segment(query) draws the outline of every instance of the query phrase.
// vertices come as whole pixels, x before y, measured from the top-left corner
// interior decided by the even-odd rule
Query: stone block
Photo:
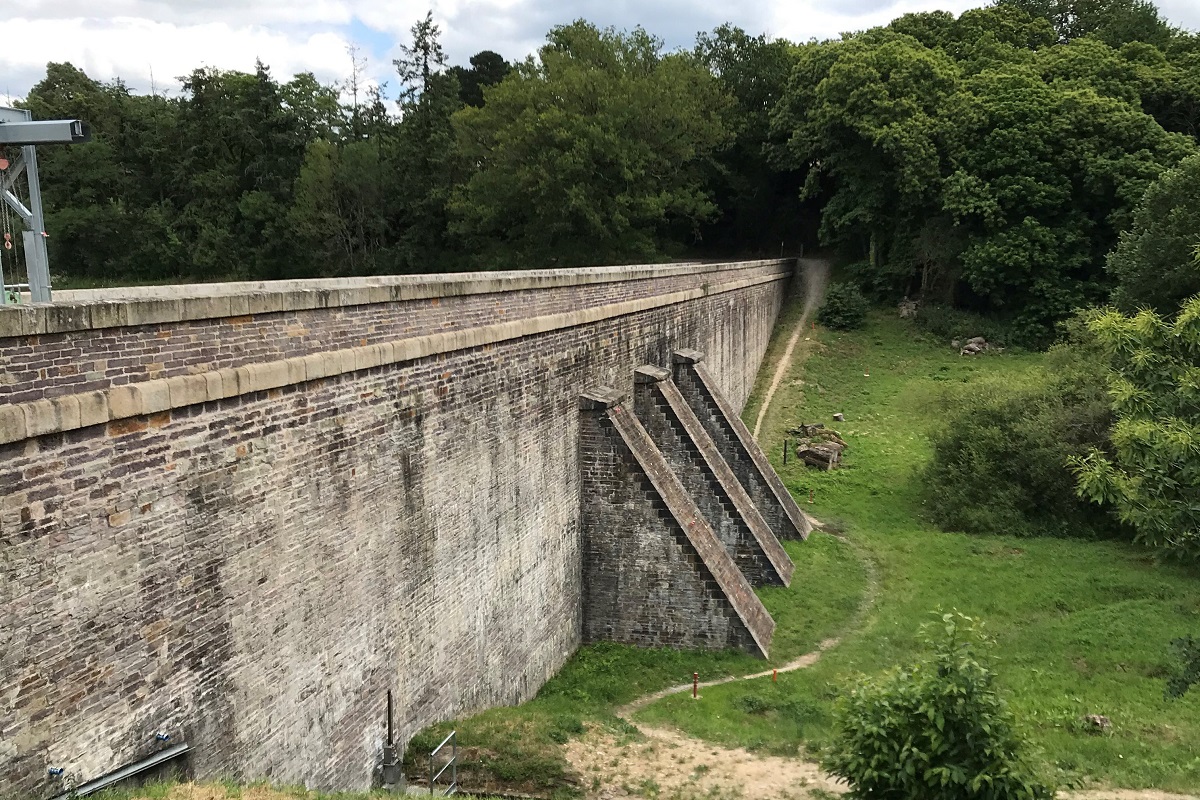
[[[169,408],[181,408],[192,405],[206,402],[209,398],[209,386],[208,381],[204,374],[198,375],[186,375],[176,376],[166,379],[169,396]]]
[[[18,405],[0,405],[0,443],[9,443],[25,440],[27,431],[24,410]]]
[[[25,432],[27,437],[31,438],[61,431],[59,409],[51,400],[38,400],[21,404],[21,408],[25,417]]]
[[[157,379],[136,383],[131,385],[136,403],[140,409],[139,414],[154,414],[171,409],[171,398],[167,379]]]
[[[104,424],[110,421],[110,412],[107,393],[103,391],[90,391],[78,395],[80,414],[79,427],[86,427]]]

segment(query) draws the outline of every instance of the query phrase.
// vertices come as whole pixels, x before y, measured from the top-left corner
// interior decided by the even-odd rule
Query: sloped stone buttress
[[[580,443],[583,569],[583,636],[585,643],[606,640],[639,645],[710,649],[739,648],[766,658],[775,623],[697,506],[620,393],[603,386],[581,397]]]
[[[635,409],[638,417],[663,455],[745,576],[754,585],[789,585],[794,565],[707,433],[670,378],[670,371],[651,366],[637,368],[635,375]]]
[[[722,395],[715,381],[702,364],[704,354],[694,350],[679,350],[673,354],[673,377],[677,387],[772,530],[781,539],[807,539],[812,526],[769,463],[767,458],[734,408]]]

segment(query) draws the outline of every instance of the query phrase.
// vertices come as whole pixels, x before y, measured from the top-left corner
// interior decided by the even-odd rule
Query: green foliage
[[[1054,322],[1106,295],[1110,285],[1102,264],[1148,185],[1163,171],[1196,152],[1195,140],[1163,129],[1195,131],[1192,70],[1142,38],[1115,48],[1099,40],[1069,38],[1052,45],[1049,22],[1018,4],[1006,3],[953,18],[945,13],[906,15],[884,28],[801,47],[788,89],[772,115],[770,148],[777,166],[805,173],[805,197],[823,200],[821,236],[826,243],[854,247],[866,254],[876,279],[859,281],[932,302],[958,302],[1008,317],[1031,339],[1048,339]],[[1117,10],[1092,9],[1102,16]]]
[[[640,28],[625,34],[581,21],[552,30],[536,61],[529,59],[488,93],[485,107],[463,109],[453,119],[464,160],[477,168],[454,193],[455,231],[464,237],[484,265],[529,267],[607,263],[660,258],[671,240],[693,240],[700,223],[716,213],[702,180],[709,157],[732,138],[725,116],[731,102],[714,77],[687,55],[662,53],[662,43]]]
[[[982,336],[991,344],[1003,347],[1016,344],[1026,345],[1030,343],[1008,324],[1000,320],[967,311],[943,304],[929,304],[920,306],[915,322],[918,327],[932,335],[942,346],[954,340],[964,342],[969,339]]]
[[[1200,155],[1185,159],[1177,168],[1167,171],[1147,191],[1135,210],[1132,227],[1122,235],[1118,246],[1108,257],[1107,266],[1118,282],[1112,298],[1115,305],[1129,313],[1145,306],[1163,314],[1173,313],[1186,298],[1200,292],[1200,265],[1193,261],[1193,253],[1200,244]]]
[[[1114,505],[1121,519],[1134,527],[1139,541],[1171,555],[1193,559],[1200,557],[1200,378],[1200,295],[1187,300],[1175,318],[1165,318],[1148,309],[1129,317],[1113,310],[1097,315],[1090,326],[1110,357],[1109,390],[1117,420],[1112,432],[1112,454],[1106,454],[1097,449],[1072,461],[1077,473],[1080,494],[1096,502]]]
[[[1169,699],[1181,698],[1192,686],[1200,682],[1200,639],[1190,636],[1176,638],[1171,642],[1172,652],[1179,666],[1175,674],[1170,677],[1164,695]]]
[[[999,380],[948,395],[944,422],[932,437],[933,455],[923,472],[923,495],[931,518],[943,529],[988,534],[1082,536],[1112,535],[1117,527],[1108,513],[1078,498],[1069,460],[1106,445],[1113,412],[1105,390],[1104,361],[1093,342],[1078,341],[1057,345],[1048,353],[1045,372],[1023,385]]]
[[[827,327],[838,330],[851,330],[859,328],[864,324],[869,307],[869,303],[857,286],[851,283],[832,283],[827,289],[818,313],[818,321]]]
[[[838,701],[835,714],[835,740],[821,761],[824,768],[849,784],[851,798],[887,797],[902,800],[963,800],[969,798],[1028,800],[1053,797],[1053,791],[1039,780],[1024,759],[1028,744],[1016,731],[1013,717],[999,693],[996,677],[982,651],[990,644],[973,619],[956,613],[943,614],[936,629],[939,635],[926,641],[930,654],[914,664],[896,668],[877,678],[863,678]]]

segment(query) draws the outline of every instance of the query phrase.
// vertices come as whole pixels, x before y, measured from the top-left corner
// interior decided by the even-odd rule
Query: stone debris
[[[899,303],[898,308],[899,315],[901,319],[906,319],[915,318],[918,314],[919,305],[917,301],[908,299],[907,297]]]
[[[798,437],[795,448],[796,455],[808,465],[824,469],[828,471],[838,466],[847,444],[835,430],[827,429],[821,422],[812,424],[805,424],[789,429],[788,433]]]
[[[839,412],[833,415],[833,420],[839,422],[844,421],[844,414]]]
[[[960,349],[960,356],[965,355],[975,355],[986,350],[990,349],[990,345],[984,337],[975,337],[968,340]]]
[[[1082,718],[1090,733],[1107,733],[1112,729],[1112,724],[1110,720],[1107,716],[1096,714],[1088,714]]]

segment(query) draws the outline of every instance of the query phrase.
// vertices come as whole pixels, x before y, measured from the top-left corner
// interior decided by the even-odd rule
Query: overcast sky
[[[119,76],[138,92],[178,90],[177,77],[200,65],[251,71],[257,57],[270,66],[276,78],[286,79],[296,72],[310,71],[323,81],[342,81],[351,69],[346,47],[354,43],[369,61],[368,71],[376,80],[388,81],[397,41],[404,41],[411,25],[431,7],[451,63],[462,63],[479,50],[492,49],[512,61],[535,51],[551,27],[579,18],[624,29],[641,25],[673,47],[689,47],[697,33],[728,21],[752,32],[801,41],[882,24],[905,12],[941,9],[956,13],[986,4],[986,0],[609,0],[433,0],[353,0],[11,0],[0,23],[0,96],[22,97],[43,75],[47,61],[69,61],[100,81]],[[1200,29],[1200,0],[1159,0],[1159,8],[1172,23],[1194,30]]]

